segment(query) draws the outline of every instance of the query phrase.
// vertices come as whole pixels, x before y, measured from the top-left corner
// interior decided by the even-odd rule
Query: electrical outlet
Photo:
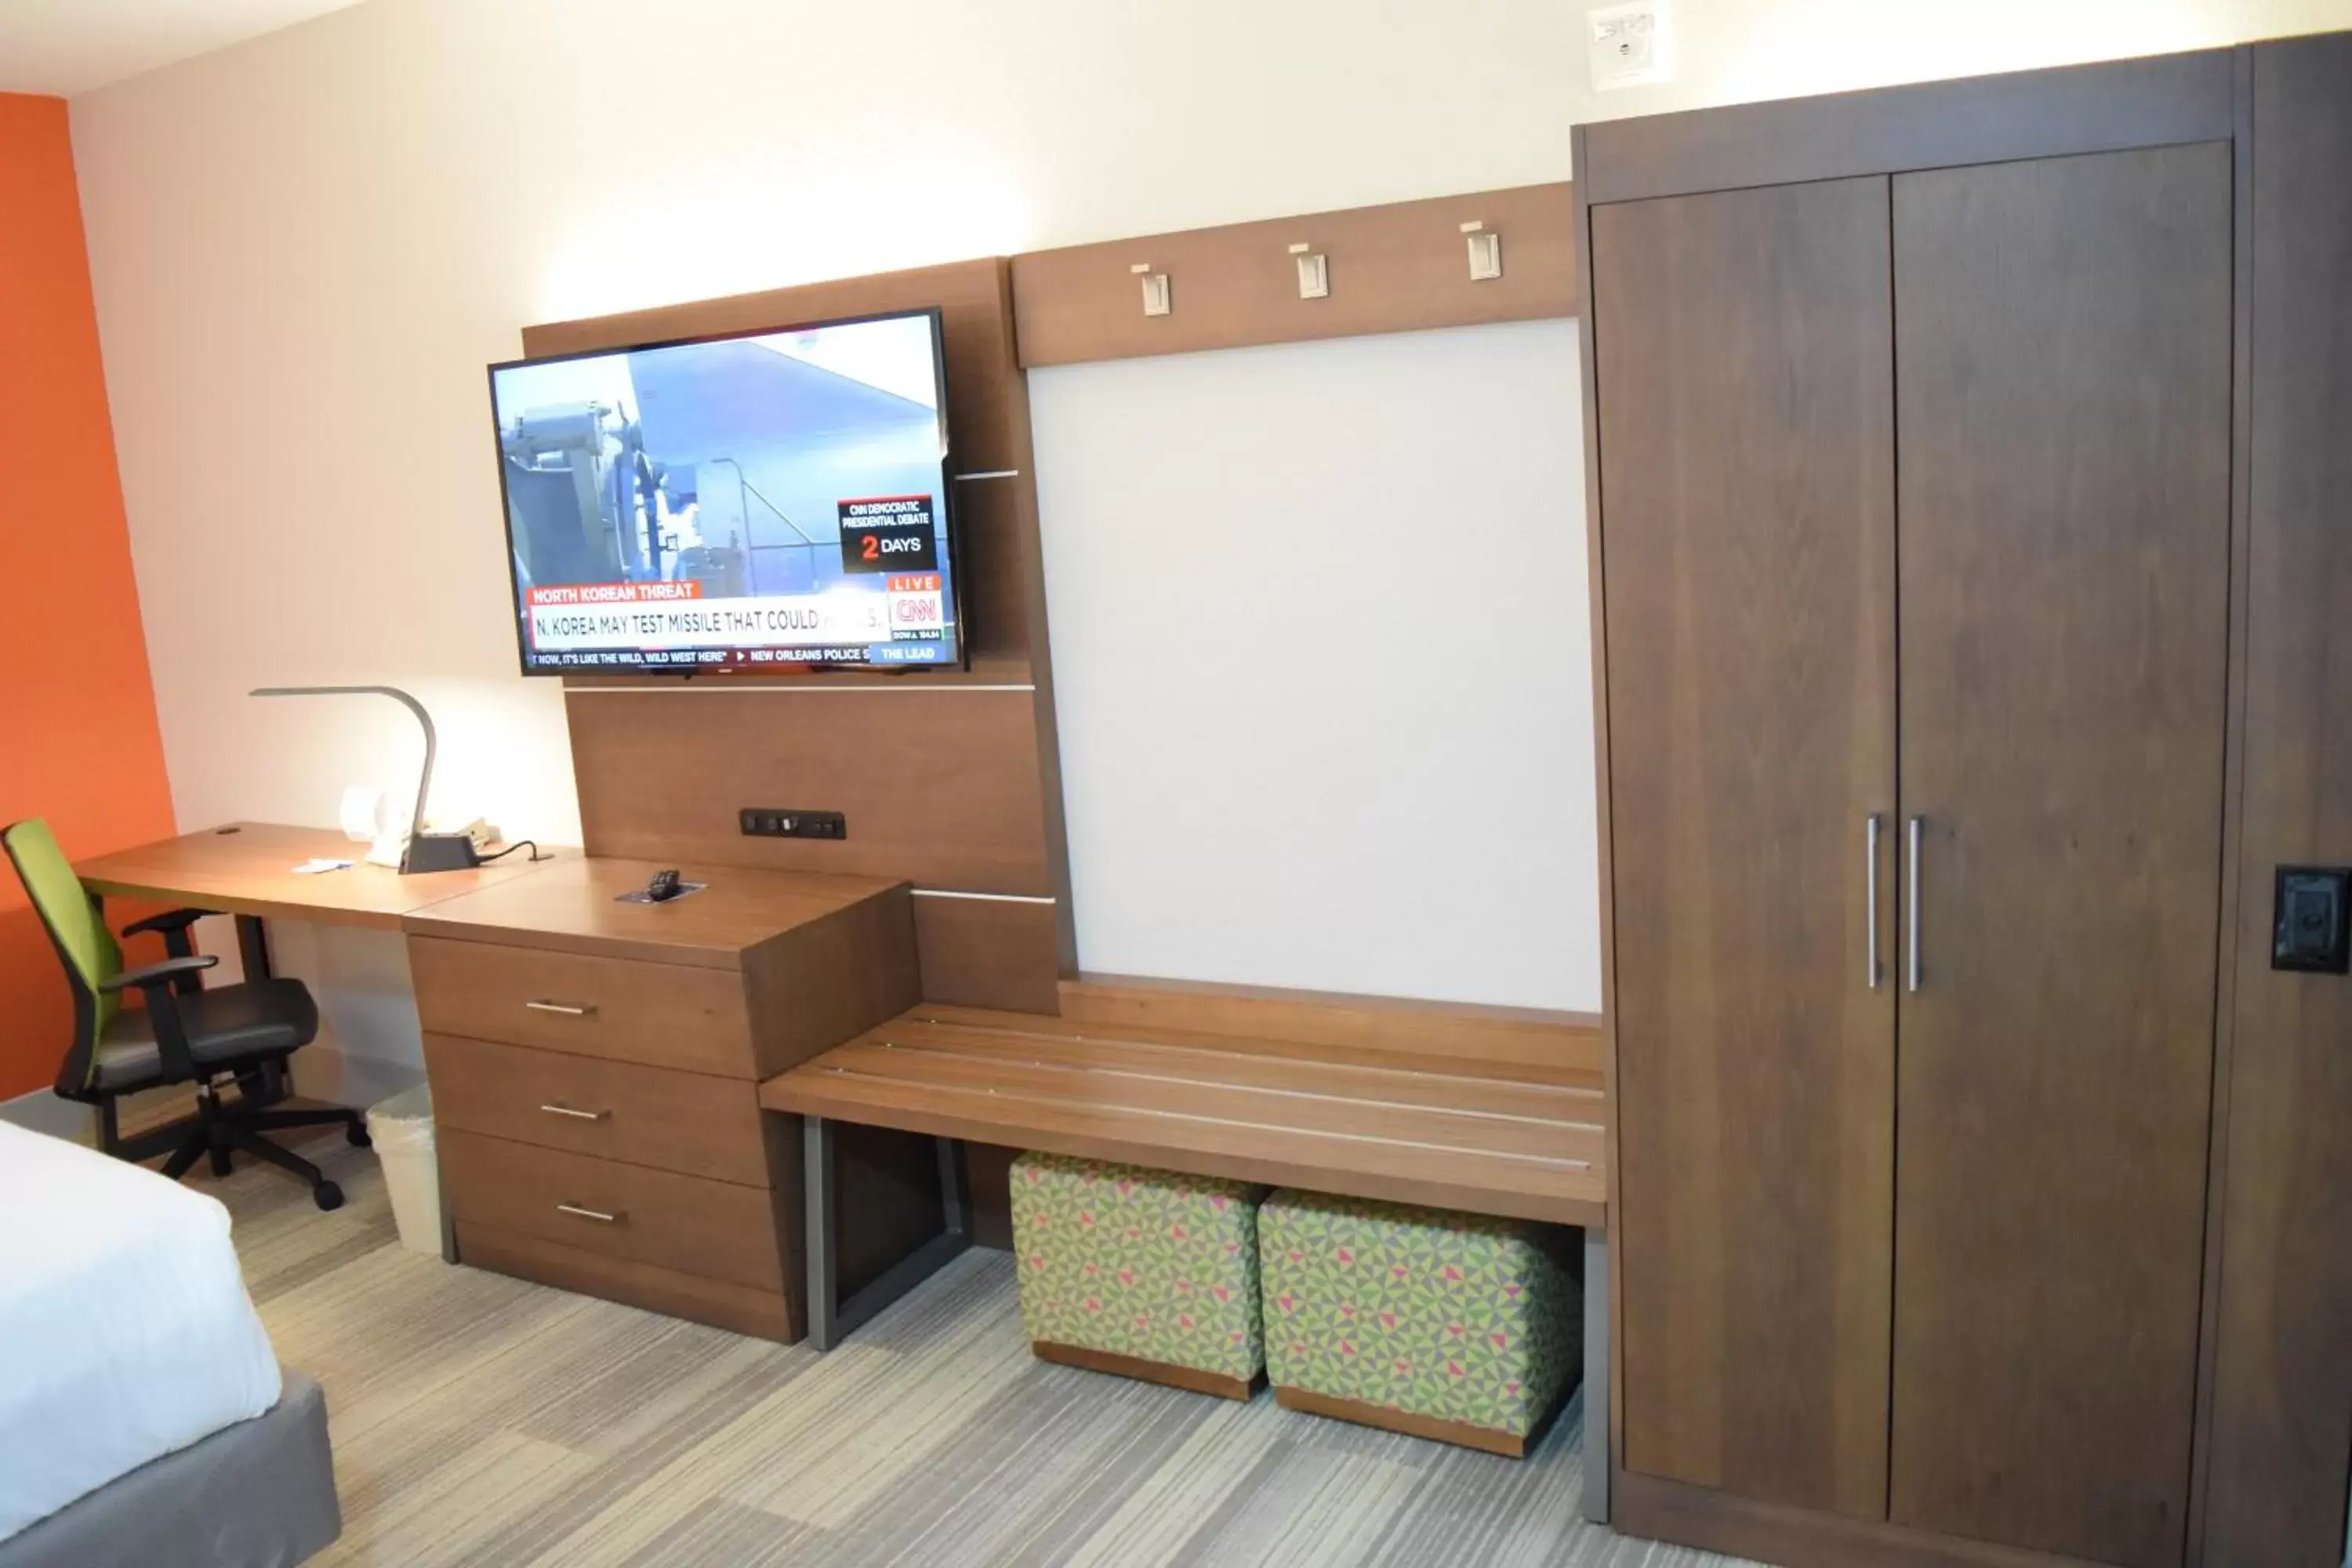
[[[744,836],[839,840],[846,838],[845,819],[842,813],[783,808],[741,808],[739,812],[740,831]]]
[[[1587,11],[1590,65],[1593,88],[1603,90],[1672,79],[1673,68],[1664,0],[1634,0]]]

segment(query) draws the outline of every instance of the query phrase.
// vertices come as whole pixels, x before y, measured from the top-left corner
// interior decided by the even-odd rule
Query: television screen
[[[489,368],[524,672],[737,671],[797,665],[894,668],[962,664],[964,656],[946,475],[945,376],[937,310],[507,363]]]

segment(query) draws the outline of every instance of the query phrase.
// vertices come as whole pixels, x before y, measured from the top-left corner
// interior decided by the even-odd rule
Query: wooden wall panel
[[[1010,264],[998,258],[845,279],[526,329],[525,353],[540,356],[749,331],[922,308],[940,309],[946,357],[952,494],[971,668],[901,674],[826,669],[704,677],[571,677],[565,684],[585,844],[591,853],[677,862],[844,871],[907,878],[921,887],[1052,899],[1016,917],[923,918],[933,1000],[986,999],[993,1005],[1053,1007],[1052,976],[1076,963],[1025,379],[1015,360]],[[746,805],[838,810],[849,819],[844,842],[751,838],[740,834],[736,814]]]
[[[1342,336],[1569,316],[1575,310],[1572,197],[1569,184],[1560,183],[1222,226],[1024,254],[1012,263],[1021,363],[1029,367]],[[1460,224],[1477,220],[1502,237],[1502,277],[1473,282]],[[1302,300],[1289,245],[1306,242],[1328,258],[1329,296]],[[1145,317],[1133,264],[1145,262],[1171,278],[1172,309],[1167,316]]]
[[[2278,864],[2352,865],[2352,35],[2254,47],[2252,455],[2243,800],[2234,1020],[2203,1563],[2335,1564],[2343,1550],[2352,1444],[2352,979],[2272,971],[2273,872]]]
[[[1055,894],[1044,832],[1030,693],[1021,690],[942,688],[907,682],[867,689],[729,688],[717,682],[673,691],[573,691],[568,704],[585,847],[593,855],[910,878],[918,886],[1037,896]],[[743,837],[737,813],[745,806],[837,810],[846,815],[847,837],[840,841]]]
[[[1056,988],[1061,970],[1057,948],[1055,910],[1049,904],[919,895],[914,900],[922,998],[930,1002],[1045,1014],[1057,1011]]]
[[[1020,386],[1003,374],[1014,363],[1009,311],[1002,308],[1003,261],[989,259],[822,282],[523,329],[524,354],[539,357],[706,336],[719,336],[937,306],[942,310],[954,468],[959,472],[1024,468],[1027,461]]]
[[[955,555],[964,575],[961,612],[976,672],[998,679],[1017,670],[1021,679],[1027,679],[1033,630],[1028,613],[1029,581],[1024,562],[1037,542],[1034,510],[1026,504],[1034,479],[1025,474],[1007,479],[974,480],[954,484],[950,508]],[[1027,449],[1025,427],[1019,446]]]

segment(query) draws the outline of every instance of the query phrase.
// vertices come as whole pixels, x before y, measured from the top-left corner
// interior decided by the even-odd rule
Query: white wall
[[[1176,9],[1075,0],[894,0],[848,6],[718,0],[373,0],[366,5],[76,100],[75,133],[137,567],[175,804],[184,826],[238,816],[329,823],[345,782],[396,783],[416,755],[402,714],[380,700],[253,701],[241,693],[258,683],[386,680],[415,689],[442,722],[440,805],[553,840],[579,830],[557,690],[515,676],[482,365],[515,353],[524,323],[1056,243],[1562,177],[1568,126],[1560,82],[1575,25],[1552,4],[1506,0],[1437,9],[1412,0],[1204,0]],[[281,963],[364,1005],[325,1004],[347,1051],[401,1058],[415,1047],[366,998],[383,993],[397,954],[356,952],[365,937],[288,933]],[[1253,977],[1306,984],[1327,971],[1314,947],[1271,943],[1255,956]],[[1066,720],[1063,739],[1076,773],[1119,766],[1115,741]],[[1073,679],[1095,656],[1077,626],[1057,633],[1058,666]],[[1449,993],[1494,988],[1471,974],[1433,973],[1427,985]]]
[[[514,353],[524,323],[967,256],[1565,177],[1569,125],[1584,116],[2197,44],[2347,21],[2348,0],[1679,0],[1680,84],[1596,98],[1585,88],[1581,5],[1559,0],[1192,0],[1180,7],[1073,0],[371,0],[363,5],[76,99],[73,124],[132,542],[173,797],[184,826],[239,816],[327,823],[346,781],[395,782],[415,747],[389,705],[257,703],[240,693],[262,682],[386,680],[417,689],[443,721],[442,805],[553,840],[579,830],[557,691],[514,675],[481,365]],[[1412,980],[1433,993],[1580,994],[1580,980],[1497,978],[1464,962]],[[1299,937],[1267,938],[1250,955],[1250,977],[1312,984],[1330,954]],[[1121,741],[1083,720],[1063,724],[1067,761],[1080,778],[1116,771]],[[1101,655],[1075,620],[1055,633],[1064,680]],[[1079,462],[1047,415],[1039,447]],[[1539,691],[1521,671],[1500,670],[1496,691]],[[1231,969],[1238,958],[1206,950],[1182,963]]]
[[[387,709],[253,704],[240,694],[259,682],[383,679],[415,687],[444,721],[444,800],[517,830],[563,838],[578,830],[555,688],[515,676],[481,365],[514,353],[524,323],[1077,239],[1561,176],[1568,131],[1558,66],[1573,40],[1568,15],[1536,0],[1437,9],[1412,1],[1204,2],[1172,10],[1071,0],[782,5],[740,0],[380,0],[76,100],[74,127],[136,559],[176,805],[188,824],[240,815],[321,822],[347,778],[392,776],[398,715]],[[1464,105],[1481,105],[1481,135],[1464,137]]]
[[[1080,365],[1030,375],[1080,958],[1088,970],[1577,1009],[1600,1006],[1590,648],[1576,336],[1572,322],[1549,321]]]

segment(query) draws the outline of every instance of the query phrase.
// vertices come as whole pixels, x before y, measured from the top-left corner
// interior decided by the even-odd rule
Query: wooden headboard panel
[[[1057,980],[1076,963],[1026,388],[1015,354],[1009,263],[995,258],[525,329],[525,353],[539,356],[931,307],[942,310],[953,475],[1010,476],[956,479],[952,500],[973,660],[970,670],[709,677],[568,677],[564,685],[586,849],[591,853],[697,863],[904,876],[913,881],[927,1000],[1055,1013]],[[849,837],[840,842],[743,837],[736,816],[745,806],[837,810],[846,816]]]

